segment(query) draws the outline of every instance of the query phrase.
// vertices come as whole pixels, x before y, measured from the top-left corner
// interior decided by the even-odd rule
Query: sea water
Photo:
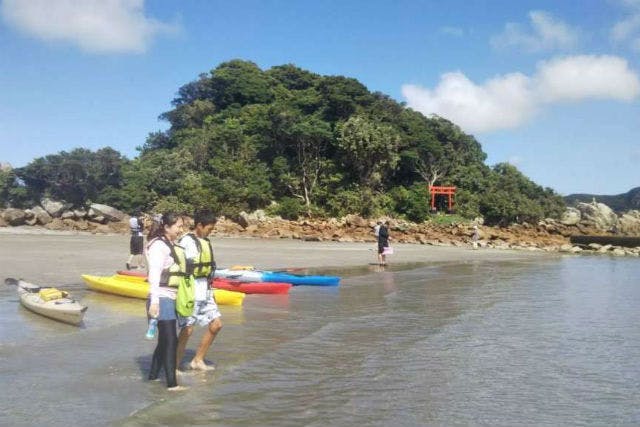
[[[186,392],[168,392],[163,381],[147,382],[146,377],[155,343],[140,339],[146,328],[144,302],[85,291],[80,282],[74,291],[90,306],[83,327],[77,328],[46,320],[19,307],[13,289],[0,291],[0,376],[3,386],[0,422],[5,425],[92,425],[149,426],[160,425],[283,426],[566,425],[640,425],[640,259],[588,256],[557,256],[506,262],[471,261],[464,263],[380,267],[374,266],[330,272],[344,275],[340,288],[298,286],[287,295],[248,295],[242,307],[221,306],[224,326],[206,359],[217,366],[214,372],[180,375],[179,382],[190,387]],[[202,332],[196,332],[190,343],[186,360],[190,358]]]

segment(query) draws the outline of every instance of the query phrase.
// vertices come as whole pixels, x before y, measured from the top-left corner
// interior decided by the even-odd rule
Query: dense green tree
[[[456,211],[467,217],[484,216],[489,223],[534,221],[545,216],[559,216],[564,206],[562,200],[553,190],[536,185],[510,164],[498,164],[493,169],[485,164],[486,156],[477,140],[446,119],[436,116],[426,117],[381,93],[372,93],[356,79],[340,76],[322,76],[289,64],[262,70],[253,62],[232,59],[180,87],[171,109],[159,117],[169,123],[169,129],[150,134],[139,149],[140,155],[131,162],[109,148],[92,152],[80,149],[37,159],[12,175],[0,174],[0,200],[4,205],[37,201],[45,194],[80,205],[92,201],[107,203],[130,212],[136,209],[162,211],[167,209],[190,210],[199,207],[211,207],[231,217],[242,210],[265,208],[289,218],[300,215],[339,216],[355,212],[365,216],[394,215],[418,221],[426,219],[429,203],[428,186],[433,185],[457,186]]]
[[[399,159],[398,150],[400,139],[399,135],[391,126],[377,123],[363,116],[354,116],[338,127],[338,144],[342,151],[344,163],[348,169],[354,172],[358,181],[362,186],[374,190],[380,189],[384,177],[394,171]]]
[[[63,200],[77,206],[82,206],[88,202],[98,200],[101,192],[110,187],[120,187],[122,178],[121,173],[121,167],[127,160],[120,153],[108,147],[93,152],[82,148],[75,149],[68,153],[63,151],[58,154],[50,155],[36,159],[24,167],[16,169],[16,174],[30,189],[35,199],[39,200],[42,196],[49,196],[59,200]]]
[[[16,174],[15,170],[8,168],[4,169],[0,168],[0,207],[30,207],[29,204],[31,200],[30,197],[29,188],[22,183],[20,181]]]

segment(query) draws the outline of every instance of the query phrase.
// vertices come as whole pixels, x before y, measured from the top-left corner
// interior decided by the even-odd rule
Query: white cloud
[[[539,63],[536,77],[538,92],[542,100],[546,102],[575,101],[591,98],[609,99],[629,101],[637,97],[640,92],[640,82],[636,73],[630,69],[626,60],[620,57],[604,55],[600,56],[589,55],[571,56]]]
[[[43,40],[52,41],[67,41],[78,45],[85,51],[94,53],[145,52],[155,35],[177,31],[174,26],[144,16],[144,0],[2,0],[1,12],[5,21],[23,32]]]
[[[402,86],[402,92],[407,101],[408,106],[427,115],[435,114],[449,119],[468,132],[478,133],[517,127],[527,122],[546,104],[573,101],[579,101],[591,98],[609,99],[627,101],[634,99],[640,95],[640,81],[637,74],[629,68],[626,60],[613,56],[582,55],[558,58],[539,63],[536,74],[530,77],[520,73],[514,73],[495,77],[481,84],[474,83],[461,72],[444,73],[435,89],[426,89],[417,85],[406,84]]]
[[[618,44],[627,43],[632,50],[640,51],[640,0],[623,0],[619,2],[629,10],[628,15],[623,19],[615,23],[610,32],[610,37],[613,42]]]
[[[521,48],[531,52],[556,49],[571,49],[577,45],[579,38],[579,31],[563,22],[554,18],[551,14],[543,11],[530,11],[529,16],[531,23],[531,28],[525,28],[523,25],[515,23],[507,23],[502,33],[492,38],[491,43],[494,48]]]
[[[534,113],[535,107],[529,87],[529,79],[524,75],[517,73],[499,77],[488,81],[483,85],[478,85],[472,82],[462,72],[453,72],[442,75],[438,86],[433,91],[414,85],[403,85],[402,92],[410,107],[425,114],[436,114],[452,121],[466,130],[477,132],[489,131],[494,129],[516,127]]]
[[[634,34],[637,33],[640,28],[640,14],[636,14],[638,15],[633,15],[623,20],[616,23],[613,27],[611,31],[611,38],[616,42],[621,42],[633,37]]]

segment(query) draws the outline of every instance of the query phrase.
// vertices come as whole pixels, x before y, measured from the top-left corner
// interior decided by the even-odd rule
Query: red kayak
[[[240,292],[247,294],[287,294],[292,286],[290,283],[274,282],[242,282],[233,280],[218,278],[214,278],[213,285],[214,288]]]
[[[290,283],[276,282],[244,282],[221,278],[214,278],[213,285],[214,288],[240,292],[247,294],[287,294],[292,286]],[[143,278],[147,276],[145,271],[135,270],[121,270],[116,273],[125,276],[129,276]]]
[[[141,277],[146,278],[147,274],[146,270],[120,270],[116,272],[119,275],[128,276]]]

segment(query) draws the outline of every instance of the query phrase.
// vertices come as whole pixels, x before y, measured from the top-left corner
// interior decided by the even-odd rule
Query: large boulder
[[[56,201],[46,197],[41,200],[40,204],[44,209],[51,217],[56,218],[60,216],[64,210],[69,209],[72,205],[64,202]]]
[[[103,222],[96,220],[100,217],[102,217],[107,221],[123,221],[127,215],[123,212],[110,206],[102,204],[92,203],[89,212],[88,216],[97,222]]]
[[[623,234],[630,235],[640,236],[640,210],[632,210],[623,214],[619,219],[619,232]]]
[[[245,229],[249,226],[251,222],[250,219],[249,214],[243,211],[241,211],[236,218],[236,223],[240,225],[241,227]]]
[[[22,210],[14,208],[6,208],[2,213],[3,218],[9,225],[16,226],[25,224],[27,218],[27,214]]]
[[[45,209],[39,206],[35,206],[35,207],[31,209],[31,211],[35,220],[35,223],[43,225],[45,225],[51,222],[53,218],[52,217]]]
[[[596,202],[595,201],[591,203],[578,203],[576,207],[581,212],[581,223],[595,228],[600,230],[607,231],[617,228],[618,224],[618,220],[617,216],[613,210],[605,204]]]
[[[568,207],[562,215],[560,222],[565,225],[576,225],[581,219],[581,212],[577,209],[572,207]]]

